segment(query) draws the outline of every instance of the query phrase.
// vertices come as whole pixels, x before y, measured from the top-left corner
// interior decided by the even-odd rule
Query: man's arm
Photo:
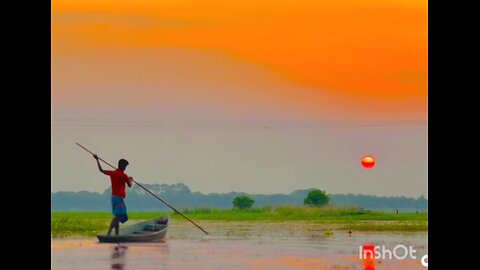
[[[96,159],[98,167],[100,171],[101,172],[106,175],[108,175],[108,173],[104,170],[103,169],[101,166],[101,164],[100,164],[98,156],[95,154],[92,156]]]
[[[132,177],[128,177],[128,180],[126,182],[129,187],[129,189],[132,185],[133,178]]]

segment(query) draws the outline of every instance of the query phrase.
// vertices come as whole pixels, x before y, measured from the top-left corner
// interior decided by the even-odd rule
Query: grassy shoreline
[[[207,208],[185,209],[181,211],[194,221],[212,221],[227,222],[231,221],[242,222],[268,222],[295,221],[331,224],[333,229],[340,230],[375,231],[428,231],[428,213],[388,213],[376,211],[366,211],[353,208],[316,208],[289,206],[281,207],[268,207],[243,210],[228,209],[224,210]],[[107,230],[112,216],[111,212],[51,212],[51,237],[80,236],[94,236],[99,233]],[[129,220],[144,220],[166,215],[170,216],[170,219],[180,222],[185,221],[180,215],[170,212],[129,212]]]

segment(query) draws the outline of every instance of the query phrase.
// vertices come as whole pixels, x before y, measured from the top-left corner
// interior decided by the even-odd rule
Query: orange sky
[[[265,86],[268,95],[272,97],[281,94],[285,103],[290,98],[311,95],[310,90],[362,100],[377,101],[376,109],[402,111],[407,109],[426,117],[427,103],[427,1],[375,0],[312,1],[300,0],[284,0],[264,1],[252,0],[232,1],[214,0],[158,1],[154,0],[118,1],[93,0],[69,1],[53,0],[52,5],[52,50],[53,64],[67,57],[80,57],[84,53],[97,54],[100,59],[103,55],[97,51],[105,48],[111,52],[139,51],[155,48],[183,48],[205,52],[216,52],[228,55],[234,59],[265,67],[289,82],[304,87],[293,90],[282,90],[273,86]],[[61,76],[54,68],[52,93],[55,100],[56,93],[67,90],[55,88],[55,80]],[[315,99],[302,98],[298,101],[309,107],[320,106]]]

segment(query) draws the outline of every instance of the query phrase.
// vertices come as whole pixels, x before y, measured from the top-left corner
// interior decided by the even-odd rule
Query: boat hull
[[[100,243],[113,243],[136,242],[157,242],[161,241],[165,239],[168,227],[168,218],[164,217],[159,218],[151,220],[132,225],[121,229],[119,235],[96,235]]]

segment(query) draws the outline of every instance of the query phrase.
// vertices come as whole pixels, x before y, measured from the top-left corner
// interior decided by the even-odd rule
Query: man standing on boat
[[[97,155],[92,155],[96,159],[99,170],[104,174],[110,176],[112,189],[112,195],[111,199],[112,207],[112,212],[114,216],[112,220],[108,231],[108,235],[110,235],[113,228],[115,228],[115,235],[119,235],[119,223],[125,223],[128,219],[127,211],[124,199],[126,195],[125,188],[125,184],[131,187],[133,178],[128,176],[124,172],[126,168],[129,164],[127,160],[121,158],[118,162],[118,167],[115,171],[103,170],[100,163]]]

